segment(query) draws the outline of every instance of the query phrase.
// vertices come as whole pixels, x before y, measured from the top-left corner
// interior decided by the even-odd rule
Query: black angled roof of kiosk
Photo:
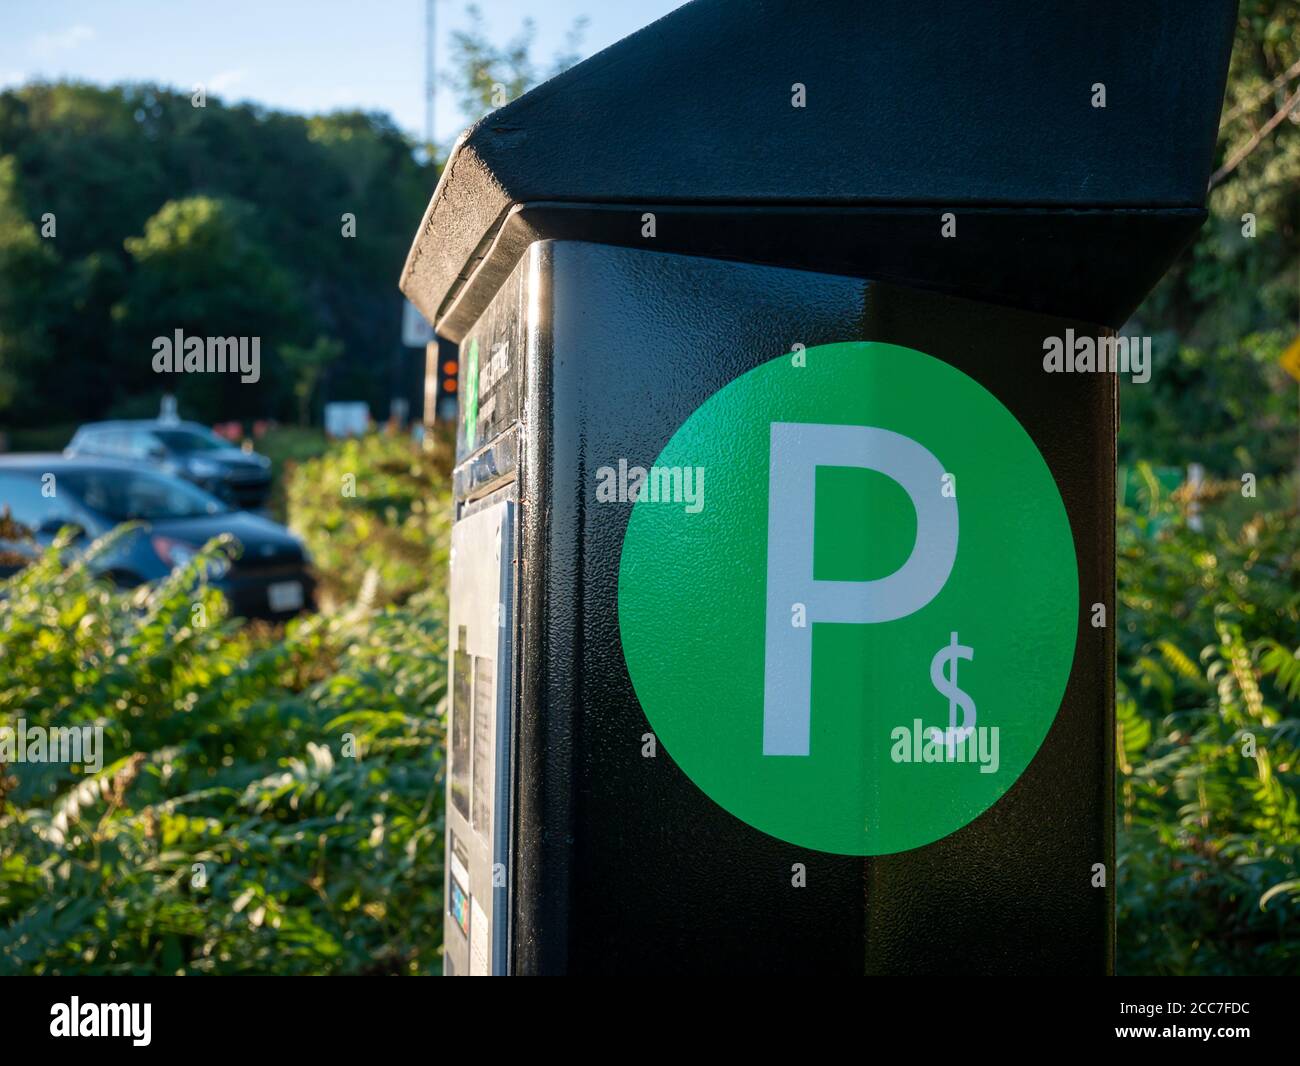
[[[530,242],[555,236],[864,276],[1116,326],[1123,322],[1200,225],[1233,31],[1236,0],[1091,0],[1086,4],[1033,4],[1008,0],[952,0],[923,7],[883,0],[696,0],[485,117],[458,140],[408,255],[400,287],[444,335],[458,341]],[[942,237],[940,214],[956,215],[957,237]],[[656,213],[656,237],[642,238],[642,214]],[[796,83],[804,87],[805,107],[793,107]]]

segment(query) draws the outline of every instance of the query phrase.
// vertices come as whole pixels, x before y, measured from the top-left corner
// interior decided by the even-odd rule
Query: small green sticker
[[[473,450],[476,444],[478,409],[478,341],[475,337],[470,344],[466,375],[465,418],[466,442],[467,449]]]
[[[653,464],[663,485],[675,471],[699,490],[691,507],[671,492],[636,497],[619,561],[619,617],[623,650],[635,692],[664,750],[707,795],[738,818],[783,841],[839,854],[880,855],[921,847],[959,830],[995,804],[1029,766],[1057,715],[1073,663],[1079,620],[1078,574],[1071,527],[1052,473],[1028,433],[995,396],[955,367],[913,349],[854,341],[823,346],[763,363],[715,393],[683,423]]]

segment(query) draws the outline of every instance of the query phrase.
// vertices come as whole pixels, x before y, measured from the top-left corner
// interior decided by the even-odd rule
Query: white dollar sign
[[[954,759],[956,744],[966,739],[973,731],[976,721],[976,706],[970,695],[958,687],[958,659],[974,660],[973,648],[959,644],[957,632],[951,632],[951,644],[940,648],[932,660],[930,671],[931,681],[940,694],[946,696],[949,702],[949,725],[946,732],[937,728],[931,729],[931,739],[946,742],[949,762]],[[959,728],[957,716],[959,706],[962,713],[962,721]],[[951,664],[951,670],[945,675],[946,664]]]

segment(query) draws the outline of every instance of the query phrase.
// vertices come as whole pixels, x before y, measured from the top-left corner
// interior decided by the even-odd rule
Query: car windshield
[[[218,499],[182,481],[142,471],[104,469],[99,471],[82,469],[59,474],[60,483],[78,497],[87,508],[118,522],[137,519],[150,520],[197,517],[225,513],[230,509]]]
[[[231,447],[230,443],[212,433],[203,431],[183,430],[153,430],[153,435],[157,438],[170,450],[180,453],[186,453],[225,450]]]

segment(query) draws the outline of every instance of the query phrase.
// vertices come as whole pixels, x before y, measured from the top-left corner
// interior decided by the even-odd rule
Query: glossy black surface
[[[1075,537],[1082,603],[1104,602],[1113,617],[1114,388],[1108,375],[1047,375],[1042,372],[1042,337],[1085,325],[842,277],[575,243],[549,242],[532,249],[539,312],[528,357],[521,477],[521,647],[514,854],[514,970],[526,973],[1104,973],[1112,961],[1112,888],[1092,888],[1091,864],[1106,862],[1113,887],[1113,643],[1110,630],[1093,630],[1081,616],[1073,674],[1057,721],[1030,768],[1004,798],[969,826],[934,845],[894,856],[860,859],[807,851],[770,838],[719,808],[679,771],[668,754],[643,759],[640,739],[650,728],[627,677],[617,624],[617,572],[629,506],[594,505],[594,470],[614,456],[651,462],[684,419],[719,387],[792,345],[874,338],[915,347],[955,365],[993,392],[1029,430],[1057,479]],[[791,864],[806,864],[808,887],[791,888]]]
[[[659,250],[734,257],[901,280],[924,288],[953,282],[952,254],[907,258],[905,277],[868,213],[915,209],[927,216],[916,230],[903,223],[908,243],[932,241],[941,211],[965,218],[993,209],[1025,215],[967,249],[987,265],[997,301],[1015,307],[1077,287],[1080,308],[1034,307],[1117,325],[1150,285],[1191,230],[1178,228],[1179,215],[1202,208],[1232,38],[1236,0],[1090,0],[1086,3],[1027,3],[1020,0],[950,0],[929,7],[884,0],[696,0],[484,117],[456,144],[418,232],[402,276],[402,289],[431,321],[439,321],[482,264],[496,274],[477,298],[481,308],[511,265],[493,262],[500,230],[517,204],[561,203],[590,216],[542,236],[608,241],[598,207],[624,210],[627,230],[638,233],[642,213],[698,207],[690,235],[664,225]],[[797,225],[770,218],[738,238],[733,215],[759,211],[846,210],[842,225],[853,234],[834,251],[843,262],[805,263],[817,250]],[[1073,225],[1072,213],[1120,209],[1170,215],[1130,246],[1110,228]],[[1045,246],[1066,236],[1082,246],[1088,270],[1072,270],[1068,251]],[[1018,274],[1016,258],[1030,258],[1034,275]],[[803,107],[792,106],[798,85],[804,89]]]
[[[1113,636],[1081,619],[1074,666],[1057,722],[1030,767],[996,805],[953,836],[908,853],[866,860],[805,851],[773,840],[723,811],[679,772],[668,755],[641,757],[647,722],[628,679],[618,628],[616,576],[629,507],[594,506],[594,470],[619,457],[650,464],[683,421],[718,388],[791,347],[867,338],[911,346],[953,364],[988,388],[1027,428],[1056,478],[1075,536],[1082,604],[1104,603],[1113,620],[1116,391],[1112,376],[1042,373],[1044,335],[1120,326],[1200,226],[1236,10],[1235,0],[1104,0],[1072,5],[960,0],[926,9],[879,0],[698,0],[484,118],[457,144],[417,233],[400,286],[446,338],[509,336],[524,348],[517,443],[464,442],[455,486],[461,498],[517,476],[520,508],[511,962],[517,973],[1105,973],[1113,961]],[[794,862],[806,864],[807,888],[790,887]],[[1107,888],[1092,887],[1096,863],[1106,865]],[[807,107],[790,106],[796,84],[806,89]]]

